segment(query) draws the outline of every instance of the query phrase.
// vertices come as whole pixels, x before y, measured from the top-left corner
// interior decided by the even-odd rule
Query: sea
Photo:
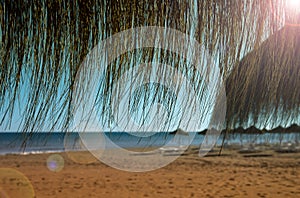
[[[78,133],[74,132],[70,133],[54,132],[40,132],[28,133],[0,132],[0,155],[13,154],[23,154],[21,155],[40,153],[46,153],[70,151],[77,151],[86,150],[87,147],[81,142],[92,142],[96,148],[98,143],[94,132],[85,133],[85,141],[81,141],[82,136]],[[300,132],[295,132],[293,133],[275,133],[253,134],[233,134],[227,135],[221,134],[216,142],[216,146],[220,146],[223,142],[226,146],[231,145],[238,145],[242,146],[251,144],[258,145],[281,145],[289,143],[292,144],[299,144],[300,140]],[[115,144],[123,148],[137,148],[160,147],[175,140],[175,134],[163,132],[154,133],[150,136],[136,136],[130,133],[122,132],[107,132],[102,134]],[[201,145],[204,139],[205,135],[197,133],[196,132],[190,145],[195,146]],[[180,139],[176,138],[177,144],[180,144]],[[90,144],[87,148],[91,148]]]

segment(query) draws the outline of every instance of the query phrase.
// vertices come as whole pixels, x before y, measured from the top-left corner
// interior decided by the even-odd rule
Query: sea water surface
[[[70,133],[54,132],[48,133],[44,132],[26,133],[0,132],[0,155],[11,154],[49,153],[56,152],[86,150],[82,143],[79,133],[74,132]],[[176,144],[180,144],[180,137],[175,140],[175,135],[176,134],[161,132],[156,133],[148,137],[140,137],[124,132],[107,132],[103,134],[117,145],[123,148],[140,148],[159,147],[176,140]],[[262,145],[260,144],[279,145],[287,143],[299,144],[300,140],[300,132],[295,132],[293,133],[276,133],[254,134],[241,134],[227,135],[225,139],[225,145],[229,145],[233,144],[242,146],[249,144]],[[191,145],[198,146],[203,142],[205,136],[202,134],[196,133]],[[86,139],[95,138],[95,133],[91,132],[86,134],[85,135]],[[224,137],[224,134],[220,135],[216,145],[220,146]],[[96,145],[98,141],[91,141]],[[90,149],[94,145],[89,145]]]

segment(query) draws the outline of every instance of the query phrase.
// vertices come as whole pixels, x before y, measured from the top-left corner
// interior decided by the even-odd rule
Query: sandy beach
[[[133,173],[117,170],[97,161],[88,152],[74,153],[59,153],[64,160],[64,164],[60,172],[55,172],[48,169],[46,161],[51,154],[17,155],[12,155],[0,156],[1,165],[0,170],[0,190],[2,197],[8,197],[12,198],[22,196],[22,197],[31,196],[33,192],[35,197],[43,197],[47,198],[60,197],[123,197],[273,197],[300,197],[300,153],[280,154],[269,151],[265,154],[253,155],[243,155],[231,150],[224,151],[221,157],[213,155],[202,158],[197,157],[197,149],[189,149],[187,152],[172,163],[165,167],[157,170],[143,173]],[[14,170],[29,179],[18,183],[17,174],[4,174],[5,170]],[[76,158],[90,160],[91,164],[83,164],[75,160]]]

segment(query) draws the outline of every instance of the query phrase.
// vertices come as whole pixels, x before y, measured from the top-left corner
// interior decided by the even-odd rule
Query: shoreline
[[[250,151],[254,148],[258,149],[262,152],[275,152],[279,149],[282,148],[291,147],[295,147],[296,151],[290,153],[300,153],[300,144],[297,144],[289,142],[285,142],[280,145],[280,143],[279,142],[273,143],[245,143],[243,144],[234,142],[229,144],[225,142],[223,146],[223,151],[227,150],[232,152],[236,152],[240,150],[246,149],[250,149]],[[85,152],[89,152],[86,148],[82,147],[81,149],[76,149],[72,150],[72,149],[67,150],[63,149],[55,150],[51,150],[47,149],[43,150],[34,150],[22,152],[21,151],[7,152],[0,152],[0,156],[13,155],[28,155],[45,154],[64,153],[77,152],[75,153]],[[151,152],[163,147],[155,146],[150,146],[142,145],[144,146],[136,147],[121,147],[119,148],[134,152]],[[187,146],[185,153],[189,153],[191,149],[194,150],[194,149],[198,149],[199,151],[199,146],[197,146],[193,144]],[[223,145],[216,145],[211,149],[214,150],[220,150],[222,146]],[[105,150],[116,150],[116,148],[105,148]],[[174,147],[180,147],[180,145],[176,146],[175,144]],[[97,149],[93,150],[91,151],[97,151]]]

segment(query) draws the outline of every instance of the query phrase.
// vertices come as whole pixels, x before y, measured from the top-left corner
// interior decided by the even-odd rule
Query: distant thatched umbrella
[[[229,128],[235,128],[241,126],[245,128],[254,125],[260,129],[266,128],[271,129],[280,126],[287,127],[294,123],[299,125],[300,105],[300,24],[300,14],[297,21],[292,24],[288,23],[281,29],[271,36],[256,49],[243,58],[239,64],[235,67],[226,82],[227,102],[227,122]]]
[[[170,132],[170,134],[179,135],[183,135],[188,136],[189,135],[188,132],[185,131],[179,128],[180,129],[178,129],[174,131]]]

